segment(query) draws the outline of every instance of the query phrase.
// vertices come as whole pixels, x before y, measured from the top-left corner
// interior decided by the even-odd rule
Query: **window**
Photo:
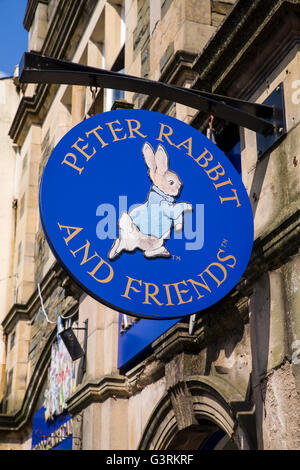
[[[13,371],[13,369],[9,370],[11,371],[8,371],[7,375],[6,392],[6,396],[9,396],[11,394],[12,388]]]
[[[21,240],[18,246],[18,253],[17,264],[19,265],[21,260],[22,248],[22,242]]]
[[[14,347],[15,341],[15,331],[11,333],[10,338],[10,345],[9,347],[11,351],[13,347]]]
[[[25,193],[24,193],[21,198],[20,203],[20,208],[19,217],[21,220],[22,215],[23,216],[25,205]]]
[[[26,169],[28,160],[28,153],[26,153],[23,159],[22,166],[22,171],[24,171]]]

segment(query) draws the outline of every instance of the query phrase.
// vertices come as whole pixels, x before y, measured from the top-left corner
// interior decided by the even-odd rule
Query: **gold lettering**
[[[222,202],[231,201],[235,201],[237,202],[237,206],[235,207],[240,207],[241,205],[238,198],[237,193],[238,192],[234,189],[231,189],[231,191],[236,195],[232,197],[222,198],[220,195],[219,197],[222,205],[224,203]]]
[[[80,168],[77,166],[76,165],[77,160],[76,156],[72,153],[69,153],[65,155],[64,159],[61,164],[66,164],[74,169],[79,172],[80,176],[84,168],[85,167]],[[70,161],[66,158],[68,157],[71,157],[72,159],[72,161]]]
[[[218,260],[221,262],[225,262],[229,260],[233,260],[233,264],[227,264],[228,267],[233,268],[235,267],[237,261],[235,257],[233,255],[229,255],[225,257],[221,258],[220,255],[220,253],[225,253],[225,251],[221,249],[220,249],[217,255]]]
[[[67,226],[63,226],[59,224],[59,222],[58,221],[58,225],[61,231],[62,228],[67,229],[67,232],[69,236],[70,237],[64,238],[64,240],[67,246],[69,242],[69,241],[77,235],[83,228]],[[70,229],[74,231],[71,234]]]
[[[222,187],[228,184],[232,185],[232,183],[230,179],[228,179],[228,180],[217,184],[213,183],[215,187],[216,191],[217,190],[220,188],[218,187]]]
[[[183,300],[181,294],[184,293],[188,293],[189,291],[189,289],[185,290],[179,290],[178,285],[181,284],[187,285],[185,281],[181,281],[183,282],[174,283],[174,285],[176,292],[178,296],[179,301],[178,305],[185,303],[188,303],[192,301],[192,296],[186,301]]]
[[[148,136],[143,134],[137,130],[140,129],[141,125],[139,121],[132,119],[126,119],[126,120],[128,123],[129,132],[130,132],[129,138],[136,138],[133,134],[134,132],[143,138],[145,138]],[[136,127],[133,128],[131,123],[134,122],[137,124]]]
[[[72,429],[72,425],[73,423],[71,418],[68,422],[67,420],[67,436],[71,435],[73,431]]]
[[[86,263],[95,257],[99,257],[95,251],[95,253],[92,257],[88,258],[90,243],[87,239],[86,242],[86,244],[74,251],[70,250],[70,251],[74,257],[76,257],[76,253],[84,249],[84,255],[80,265],[82,265]]]
[[[128,276],[125,276],[129,279],[128,280],[126,288],[125,293],[120,296],[122,296],[127,298],[131,300],[131,299],[128,294],[129,294],[130,289],[137,293],[141,292],[141,291],[137,289],[133,286],[131,285],[133,281],[136,281],[140,286],[142,285],[142,281],[141,280],[137,280]]]
[[[227,276],[227,271],[225,267],[219,263],[212,263],[199,275],[203,281],[203,277],[204,273],[206,273],[217,283],[217,287],[218,287],[226,280]],[[220,280],[212,273],[210,268],[214,266],[217,267],[222,271],[223,275],[223,278],[224,279]]]
[[[100,125],[95,128],[91,130],[88,132],[86,132],[86,136],[89,137],[89,136],[92,132],[98,140],[99,140],[102,145],[102,148],[108,145],[108,143],[104,142],[104,141],[100,135],[98,134],[97,130],[99,129],[103,130],[103,129]]]
[[[203,297],[205,296],[200,294],[196,286],[196,285],[205,289],[209,292],[211,293],[211,291],[205,280],[202,277],[202,279],[204,283],[199,282],[192,279],[189,279],[186,281],[191,283],[193,287],[196,291],[198,295],[197,301],[198,300]],[[199,275],[200,277],[202,276],[200,275]]]
[[[144,300],[143,304],[151,304],[151,302],[149,302],[149,297],[153,300],[154,300],[157,305],[161,306],[164,304],[157,300],[155,296],[158,294],[159,290],[158,286],[156,284],[144,282],[145,286],[145,302]],[[154,287],[154,292],[150,293],[149,291],[149,287],[152,286]]]
[[[122,128],[113,128],[113,124],[117,124],[121,125],[119,121],[117,120],[109,123],[106,123],[106,125],[108,125],[112,134],[114,137],[114,138],[113,142],[123,140],[127,138],[127,134],[125,134],[125,136],[121,138],[119,138],[116,134],[116,132],[119,132],[125,130],[121,127]]]
[[[172,284],[166,284],[168,285],[163,284],[164,288],[165,286],[167,297],[168,303],[165,305],[174,305],[171,300],[170,289],[169,289]]]
[[[96,267],[90,272],[87,273],[92,276],[97,282],[104,283],[109,283],[112,279],[114,275],[114,272],[112,267],[104,260],[98,255],[100,259],[100,261]],[[96,273],[103,264],[107,266],[109,270],[109,273],[106,278],[102,279],[97,278],[95,275]]]
[[[169,136],[173,134],[173,129],[169,126],[165,124],[160,123],[161,125],[159,138],[155,139],[162,142],[163,142],[163,136],[168,141],[170,145],[177,146],[169,139],[168,135]],[[169,132],[164,132],[165,127],[166,128],[168,128]]]
[[[176,146],[179,150],[181,146],[185,147],[188,151],[187,154],[193,158],[192,151],[192,137],[189,138],[180,144]],[[184,144],[188,143],[188,145],[186,145]]]
[[[94,255],[88,258],[90,243],[87,239],[86,241],[87,243],[78,249],[74,251],[70,250],[70,251],[75,258],[77,253],[83,249],[84,249],[84,255],[80,265],[82,265],[88,262],[94,258],[99,258],[100,260],[98,264],[96,266],[91,272],[86,272],[90,275],[98,282],[102,283],[106,283],[110,282],[114,275],[114,272],[110,264],[103,260],[99,254],[95,251]],[[106,278],[102,279],[97,278],[95,275],[96,273],[102,265],[106,265],[109,269],[109,273]]]
[[[180,282],[166,285],[163,286],[174,286],[177,296],[179,301],[177,305],[182,305],[180,304],[188,303],[192,301],[192,295],[189,299],[189,300],[184,301],[182,298],[181,294],[190,292],[189,291],[189,289],[187,290],[180,290],[178,286],[181,284],[187,285],[185,280]],[[169,305],[168,303],[167,305]]]
[[[93,146],[93,152],[91,155],[87,154],[84,150],[88,148],[89,144],[84,145],[81,149],[78,145],[78,142],[84,142],[84,139],[80,138],[78,138],[78,139],[71,147],[76,149],[77,150],[85,157],[87,161],[96,153],[96,150]]]
[[[216,181],[220,178],[219,177],[224,175],[225,174],[225,170],[224,169],[219,162],[218,165],[215,167],[205,171],[210,179],[214,181]],[[216,174],[214,175],[216,176],[211,176],[212,173]],[[222,171],[218,172],[218,170],[219,169]]]
[[[194,157],[194,159],[198,165],[204,168],[206,168],[208,166],[208,162],[213,160],[213,156],[205,147],[205,151],[196,159]],[[199,162],[203,159],[204,159],[204,163],[202,164]],[[208,154],[211,156],[207,158],[205,157]]]

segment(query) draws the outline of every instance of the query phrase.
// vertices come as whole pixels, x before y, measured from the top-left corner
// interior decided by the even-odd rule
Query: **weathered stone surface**
[[[187,428],[198,423],[194,414],[193,405],[193,399],[191,394],[185,382],[181,382],[183,383],[178,383],[172,387],[170,389],[171,402],[173,407],[178,429],[179,431],[183,429]]]
[[[174,0],[161,0],[161,17],[163,18],[166,14],[170,7],[173,1]]]
[[[150,70],[150,51],[149,44],[147,44],[143,49],[141,53],[141,73],[144,78],[146,78],[149,76]]]
[[[146,44],[149,40],[150,34],[150,19],[149,4],[149,0],[138,0],[138,12],[137,23],[136,27],[133,32],[133,43],[134,59],[141,50],[145,48]]]
[[[299,420],[300,396],[296,390],[294,377],[292,371],[291,364],[287,362],[281,368],[274,370],[270,376],[266,379],[264,386],[264,395],[265,415],[263,427],[264,445],[265,450],[273,449],[274,450],[300,450],[300,431]]]
[[[162,56],[160,60],[160,70],[163,71],[164,67],[167,63],[170,58],[174,52],[174,42],[172,41],[167,47]]]
[[[211,0],[201,0],[200,2],[197,0],[184,0],[183,4],[184,2],[185,16],[186,20],[191,20],[189,21],[197,22],[203,25],[211,25]]]
[[[79,412],[74,418],[73,416],[73,439],[72,450],[82,450],[83,427],[83,412]]]
[[[217,27],[221,24],[220,23],[224,20],[224,15],[213,11],[212,14],[212,26]]]
[[[50,321],[55,323],[48,323],[40,307],[38,310],[33,322],[31,329],[31,335],[29,345],[29,360],[31,363],[31,367],[34,367],[54,327],[59,315],[63,315],[76,305],[76,300],[70,296],[66,296],[66,292],[62,287],[58,286],[44,301],[44,307]]]
[[[230,10],[235,2],[235,0],[229,1],[216,1],[212,0],[212,12],[214,12],[222,15],[226,15]]]
[[[300,256],[298,255],[291,259],[289,263],[285,266],[284,273],[287,315],[286,324],[289,338],[288,343],[288,357],[293,365],[292,369],[295,375],[297,392],[300,393],[300,354],[299,356],[300,348],[300,320],[299,316],[300,300]]]
[[[44,232],[43,231],[41,225],[40,225],[39,229],[36,235],[35,246],[35,282],[41,282],[43,274],[43,269],[48,259],[49,255],[49,246],[45,238]]]
[[[137,393],[128,399],[128,416],[130,420],[130,424],[128,427],[128,444],[130,449],[137,449],[141,438],[141,434],[145,428],[151,416],[157,405],[162,398],[165,392],[165,378],[163,377],[158,380],[152,381],[152,383],[146,385]]]

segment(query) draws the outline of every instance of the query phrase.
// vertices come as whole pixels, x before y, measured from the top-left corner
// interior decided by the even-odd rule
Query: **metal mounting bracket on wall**
[[[111,71],[96,68],[44,56],[37,53],[25,52],[19,66],[19,83],[33,83],[79,85],[124,90],[137,93],[141,93],[179,103],[193,108],[248,129],[263,135],[272,140],[279,127],[278,117],[282,108],[277,109],[273,105],[253,103],[247,101],[186,88]]]
[[[85,326],[82,328],[74,327],[72,326],[63,330],[59,333],[73,361],[74,361],[82,357],[84,358],[84,370],[85,372],[86,362],[87,341],[88,329],[88,319],[84,321]],[[84,330],[84,341],[83,350],[78,340],[75,335],[73,330]]]
[[[273,132],[270,134],[265,135],[263,134],[257,134],[257,154],[259,159],[276,144],[279,140],[285,136],[287,131],[286,126],[285,108],[284,101],[284,90],[283,83],[280,83],[272,93],[268,97],[263,103],[265,105],[272,106],[274,109],[274,116],[275,124]]]

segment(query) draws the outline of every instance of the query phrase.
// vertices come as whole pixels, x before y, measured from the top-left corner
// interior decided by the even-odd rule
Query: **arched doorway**
[[[232,440],[223,430],[219,429],[219,430],[214,432],[210,434],[204,439],[199,448],[199,450],[239,450],[235,443]]]
[[[228,383],[216,377],[193,376],[169,389],[153,411],[144,431],[139,448],[144,450],[230,450],[249,449],[245,432],[239,425],[229,403],[236,401],[242,401],[240,394]]]
[[[194,427],[177,433],[176,434],[166,450],[239,450],[237,446],[233,440],[224,430],[220,428],[214,423],[207,420],[200,420],[199,425],[192,426]]]

